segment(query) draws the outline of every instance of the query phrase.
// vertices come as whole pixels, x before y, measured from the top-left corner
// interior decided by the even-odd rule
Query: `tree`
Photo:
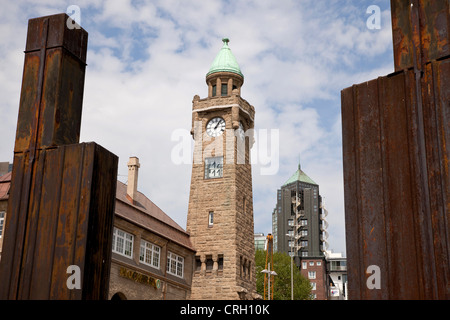
[[[275,252],[273,255],[273,260],[274,266],[271,266],[271,270],[273,270],[278,274],[274,278],[274,284],[271,283],[271,290],[274,290],[273,300],[291,300],[291,257],[287,254],[279,252]],[[294,287],[294,300],[311,300],[311,286],[309,280],[301,275],[300,271],[294,263],[293,277]],[[257,250],[255,255],[256,265],[256,280],[257,292],[262,296],[264,296],[264,273],[260,273],[265,268],[266,252],[262,250]]]

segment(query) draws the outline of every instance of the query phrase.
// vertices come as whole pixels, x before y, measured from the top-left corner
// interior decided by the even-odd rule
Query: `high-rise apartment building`
[[[274,238],[274,249],[279,252],[284,252],[294,257],[296,266],[301,268],[302,274],[310,280],[313,290],[312,289],[313,296],[317,299],[327,299],[327,276],[324,250],[326,250],[325,241],[326,229],[326,223],[324,219],[325,210],[322,209],[322,198],[319,192],[319,185],[310,178],[301,168],[300,163],[298,169],[282,186],[277,192],[277,204],[273,212],[272,221],[273,223],[272,230]]]

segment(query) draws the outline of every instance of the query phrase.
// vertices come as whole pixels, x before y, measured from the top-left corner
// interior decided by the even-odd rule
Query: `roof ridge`
[[[124,202],[128,204],[137,209],[145,214],[150,216],[174,228],[179,230],[180,231],[186,232],[187,231],[183,228],[174,220],[157,205],[143,193],[139,191],[136,192],[141,196],[157,209],[157,211],[158,211],[163,214],[163,218],[166,218],[164,219],[159,218],[161,217],[156,216],[150,212],[150,208],[146,208],[142,202],[137,201],[140,205],[136,205],[131,203],[128,201]],[[126,184],[118,180],[116,181],[119,182],[125,186],[126,186]],[[168,219],[168,221],[164,220]]]

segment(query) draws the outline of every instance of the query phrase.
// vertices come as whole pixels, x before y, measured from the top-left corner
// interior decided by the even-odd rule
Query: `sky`
[[[77,18],[69,6],[79,7],[79,22],[89,35],[80,143],[95,141],[119,157],[118,180],[127,182],[127,163],[130,156],[138,156],[140,163],[138,190],[147,196],[182,227],[186,227],[191,172],[192,144],[190,133],[193,96],[207,97],[206,73],[222,45],[222,37],[230,38],[229,45],[240,66],[245,79],[240,95],[256,108],[255,123],[256,143],[252,155],[253,200],[255,232],[271,233],[272,212],[276,204],[276,192],[296,170],[300,159],[302,170],[318,184],[328,212],[329,250],[345,253],[345,227],[340,90],[394,72],[390,7],[388,0],[173,0],[69,0],[11,1],[1,0],[0,20],[0,161],[12,161],[20,94],[28,19],[41,16],[66,12]],[[379,8],[379,17],[376,11],[367,10],[371,5]]]

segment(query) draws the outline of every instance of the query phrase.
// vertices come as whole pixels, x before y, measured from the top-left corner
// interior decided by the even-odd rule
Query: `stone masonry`
[[[253,232],[254,234],[252,183],[250,156],[250,150],[253,143],[254,107],[240,97],[240,88],[244,79],[228,72],[218,72],[206,77],[209,87],[208,98],[204,99],[195,96],[193,100],[192,133],[195,141],[187,224],[187,228],[192,244],[197,251],[192,286],[191,299],[253,299],[256,289]],[[205,158],[223,156],[223,174],[221,178],[205,179]],[[225,119],[225,133],[214,138],[208,136],[205,131],[207,123],[216,116]],[[227,94],[212,95],[211,83],[217,84],[220,89],[222,82],[227,84]],[[238,135],[239,123],[244,127],[245,136],[244,140]],[[213,213],[213,223],[209,218]],[[240,148],[245,142],[245,148]]]

